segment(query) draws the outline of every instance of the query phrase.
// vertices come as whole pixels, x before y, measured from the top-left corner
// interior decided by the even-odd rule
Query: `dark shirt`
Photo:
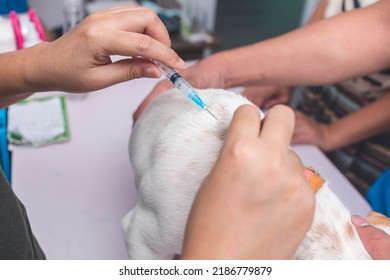
[[[30,226],[25,207],[16,196],[4,175],[2,170],[0,170],[0,259],[12,260],[19,259],[45,259],[45,256],[33,234]]]

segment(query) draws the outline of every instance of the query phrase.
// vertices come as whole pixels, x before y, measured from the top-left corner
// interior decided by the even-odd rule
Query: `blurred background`
[[[192,8],[196,20],[192,20],[193,28],[204,29],[212,34],[212,38],[205,39],[202,48],[207,47],[206,52],[183,55],[188,59],[195,59],[208,53],[240,46],[256,42],[287,32],[299,26],[305,19],[317,2],[316,0],[296,0],[292,1],[274,0],[193,0],[167,0],[145,1],[126,1],[122,0],[112,1],[97,0],[93,1],[84,1],[86,14],[102,7],[104,8],[111,5],[123,5],[133,2],[149,5],[151,1],[157,5],[158,9],[162,8],[159,14],[166,19],[166,24],[170,31],[172,36],[178,40],[183,39],[183,35],[179,37],[176,33],[180,33],[180,18],[174,18],[175,11],[179,11],[179,17]],[[63,9],[65,0],[29,0],[30,6],[36,9],[46,28],[52,31],[55,37],[61,36],[64,19],[64,13]],[[200,38],[196,38],[186,46],[187,50],[193,45],[199,44]],[[179,52],[183,45],[179,45]]]

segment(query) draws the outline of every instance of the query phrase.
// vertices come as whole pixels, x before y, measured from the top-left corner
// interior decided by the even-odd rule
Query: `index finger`
[[[261,119],[260,112],[258,108],[252,105],[243,105],[238,108],[235,112],[232,120],[227,132],[227,139],[232,139],[234,142],[237,138],[258,137],[260,131]]]
[[[131,31],[146,34],[155,39],[161,42],[167,46],[171,45],[169,34],[165,26],[161,20],[156,13],[156,12],[149,8],[137,6],[124,6],[98,12],[97,13],[108,16],[112,19],[111,26],[114,27],[114,30],[118,30]]]
[[[158,17],[156,13],[150,9],[143,8],[131,9],[113,13],[96,13],[88,18],[92,23],[90,28],[92,34],[104,34],[105,40],[100,39],[103,49],[110,55],[136,56],[140,56],[151,59],[158,60],[176,69],[183,69],[185,65],[184,61],[179,57],[175,51],[170,48],[170,40],[169,35],[164,25]]]
[[[262,129],[260,133],[260,137],[265,140],[277,146],[282,147],[287,147],[290,145],[292,136],[294,131],[294,127],[295,119],[294,113],[292,109],[286,106],[282,105],[276,105],[271,109],[266,116],[263,121]]]

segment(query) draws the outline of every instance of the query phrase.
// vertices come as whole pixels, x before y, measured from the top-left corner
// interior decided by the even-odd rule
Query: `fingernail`
[[[179,59],[179,63],[182,68],[185,68],[186,67],[186,63],[184,62],[185,61],[180,58]]]
[[[147,68],[142,72],[144,72],[144,76],[150,78],[157,78],[158,76],[158,75],[155,69],[153,68]]]
[[[362,217],[358,215],[353,215],[351,218],[352,223],[356,226],[361,227],[368,226],[370,225],[367,220]]]

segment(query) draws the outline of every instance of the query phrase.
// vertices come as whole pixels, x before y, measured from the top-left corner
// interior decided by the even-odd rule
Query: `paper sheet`
[[[65,105],[65,99],[61,96],[46,98],[32,99],[10,106],[8,113],[8,128],[9,142],[16,144],[25,144],[40,145],[59,140],[63,140],[69,138]]]

